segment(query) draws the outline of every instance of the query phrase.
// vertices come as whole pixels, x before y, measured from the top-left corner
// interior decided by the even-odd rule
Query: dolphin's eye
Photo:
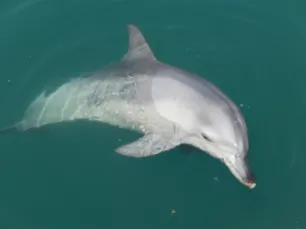
[[[202,133],[201,136],[206,140],[210,142],[212,142],[212,140],[206,135]]]

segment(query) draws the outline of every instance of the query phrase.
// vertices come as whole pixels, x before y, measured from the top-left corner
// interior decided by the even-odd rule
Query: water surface
[[[205,154],[198,153],[184,154],[179,148],[153,157],[138,160],[121,156],[114,152],[114,148],[139,138],[138,134],[101,124],[80,122],[50,126],[34,132],[5,134],[1,136],[0,165],[0,228],[7,229],[88,229],[95,228],[184,229],[206,228],[223,229],[300,229],[306,227],[305,215],[306,209],[306,142],[306,1],[238,0],[229,1],[193,0],[144,1],[104,0],[73,1],[47,0],[15,0],[0,2],[0,64],[1,68],[0,85],[0,125],[6,126],[19,119],[27,105],[44,89],[50,90],[83,72],[94,71],[121,58],[127,49],[127,23],[133,23],[141,29],[158,59],[202,75],[217,85],[240,106],[248,124],[250,141],[249,161],[257,179],[257,187],[251,191],[239,184],[224,165]]]

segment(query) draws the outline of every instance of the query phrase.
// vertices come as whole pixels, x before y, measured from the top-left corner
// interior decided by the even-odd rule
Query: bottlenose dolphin
[[[33,128],[38,128],[44,125],[77,120],[86,120],[97,121],[143,133],[143,137],[131,143],[119,147],[115,150],[120,154],[133,157],[144,157],[158,154],[172,149],[183,144],[191,145],[222,161],[240,182],[250,188],[255,188],[255,180],[249,168],[246,158],[249,146],[246,123],[239,109],[227,96],[211,83],[197,75],[167,64],[157,60],[154,54],[139,29],[133,25],[128,25],[129,37],[129,49],[120,61],[94,73],[87,77],[78,77],[62,85],[48,95],[44,90],[28,107],[22,119],[11,127],[2,130],[6,131],[16,129],[23,131]]]

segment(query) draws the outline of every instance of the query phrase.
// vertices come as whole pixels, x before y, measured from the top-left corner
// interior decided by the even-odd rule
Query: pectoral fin
[[[122,146],[116,149],[116,152],[123,155],[133,157],[145,157],[157,154],[162,152],[167,151],[179,145],[179,142],[173,141],[171,140],[173,139],[167,139],[162,137],[158,135],[151,134],[147,134],[141,138],[136,141],[133,142]]]

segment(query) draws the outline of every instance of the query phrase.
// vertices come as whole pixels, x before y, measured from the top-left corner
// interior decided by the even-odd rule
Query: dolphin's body
[[[129,50],[119,63],[110,66],[86,78],[78,78],[64,84],[47,96],[45,91],[33,101],[26,111],[22,120],[12,127],[22,131],[33,128],[37,128],[49,124],[83,119],[99,121],[123,128],[132,129],[145,135],[132,143],[118,147],[115,151],[126,156],[143,157],[157,154],[171,149],[182,144],[188,144],[196,147],[223,161],[238,180],[250,188],[255,187],[255,180],[247,165],[246,158],[248,146],[247,128],[243,117],[236,105],[215,86],[199,76],[161,62],[157,60],[140,31],[134,25],[129,25]]]

